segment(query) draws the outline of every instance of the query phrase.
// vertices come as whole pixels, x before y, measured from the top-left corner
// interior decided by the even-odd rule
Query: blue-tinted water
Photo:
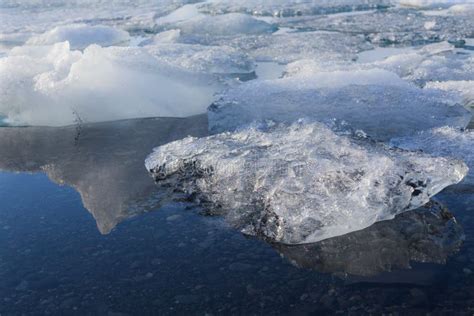
[[[0,128],[0,225],[0,315],[138,315],[161,314],[300,314],[315,315],[338,312],[342,314],[380,313],[417,314],[433,311],[439,313],[471,314],[474,307],[474,225],[472,188],[449,190],[437,198],[455,215],[457,222],[444,213],[437,217],[426,217],[423,212],[406,214],[392,221],[379,223],[364,231],[322,243],[295,247],[276,245],[254,238],[248,238],[227,225],[223,218],[207,216],[188,203],[161,206],[156,197],[156,187],[143,166],[144,157],[155,146],[190,134],[201,135],[206,131],[205,119],[198,117],[185,120],[165,119],[136,120],[63,128]]]

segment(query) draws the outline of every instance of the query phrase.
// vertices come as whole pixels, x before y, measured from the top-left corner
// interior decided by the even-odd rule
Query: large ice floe
[[[339,125],[344,125],[353,130],[362,130],[370,136],[379,140],[387,140],[393,137],[406,136],[418,131],[446,125],[459,128],[467,127],[472,114],[459,103],[463,102],[455,95],[434,89],[421,89],[406,82],[393,73],[381,69],[353,70],[338,70],[330,72],[316,72],[309,75],[302,75],[273,80],[248,82],[222,94],[220,99],[210,106],[208,111],[210,131],[214,133],[238,128],[241,124],[247,124],[255,120],[272,120],[278,122],[292,122],[301,117],[305,117],[328,123],[335,122]]]
[[[416,208],[428,202],[429,198],[447,186],[461,181],[468,169],[464,163],[455,159],[430,157],[422,154],[393,149],[368,140],[338,135],[322,124],[299,121],[289,126],[281,125],[250,126],[233,133],[224,133],[204,138],[190,137],[158,147],[146,160],[146,167],[153,175],[160,188],[170,199],[190,197],[214,213],[224,213],[229,221],[248,234],[261,236],[277,242],[292,244],[309,243],[363,229],[378,221],[389,219],[402,212]]]

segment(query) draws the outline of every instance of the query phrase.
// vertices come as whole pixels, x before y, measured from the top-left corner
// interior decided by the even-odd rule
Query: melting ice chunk
[[[420,150],[438,156],[443,156],[454,157],[465,161],[471,170],[471,171],[463,181],[462,184],[474,185],[474,130],[461,131],[450,127],[442,127],[433,130],[420,132],[419,134],[414,136],[394,139],[390,142],[394,145],[409,150]]]
[[[340,136],[321,124],[299,122],[289,126],[276,125],[261,128],[249,127],[234,133],[224,133],[200,139],[191,137],[155,148],[154,152],[145,160],[146,168],[152,173],[160,188],[173,197],[180,193],[194,198],[213,212],[225,212],[228,220],[248,234],[262,236],[278,242],[290,244],[309,243],[363,229],[378,221],[392,219],[395,215],[418,207],[428,202],[429,198],[451,184],[458,183],[467,174],[467,167],[462,161],[446,158],[434,158],[423,154],[391,149],[371,141]]]
[[[128,32],[107,26],[99,25],[92,26],[83,24],[77,24],[73,25],[59,26],[43,34],[34,36],[25,43],[28,45],[48,45],[66,41],[68,41],[72,49],[83,49],[92,44],[97,44],[103,46],[108,46],[126,43],[131,39]]]
[[[407,83],[393,73],[379,69],[365,70],[322,72],[307,76],[298,76],[274,80],[249,82],[228,91],[208,109],[209,125],[210,131],[214,133],[235,129],[243,124],[247,124],[255,120],[271,120],[279,122],[292,122],[301,117],[307,117],[320,121],[329,122],[333,120],[346,122],[353,129],[361,129],[372,137],[381,140],[387,140],[393,137],[409,135],[416,131],[447,125],[460,128],[466,127],[471,120],[471,113],[459,104],[460,98],[443,91],[418,88]]]

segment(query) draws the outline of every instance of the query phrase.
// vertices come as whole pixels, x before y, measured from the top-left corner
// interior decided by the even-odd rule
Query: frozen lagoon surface
[[[474,309],[474,212],[472,108],[474,104],[474,5],[473,1],[419,0],[262,0],[64,1],[8,0],[0,2],[0,257],[0,315],[295,314],[472,314]]]

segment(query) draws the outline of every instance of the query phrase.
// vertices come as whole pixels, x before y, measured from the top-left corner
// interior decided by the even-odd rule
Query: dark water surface
[[[286,246],[246,237],[227,225],[224,218],[207,216],[187,203],[162,205],[158,190],[142,164],[153,147],[188,135],[203,136],[208,132],[205,115],[188,119],[144,119],[59,128],[0,128],[0,222],[0,315],[135,315],[168,314],[216,315],[225,314],[275,314],[316,315],[338,312],[342,314],[387,313],[402,314],[451,313],[472,315],[474,307],[474,188],[449,188],[425,208],[402,214],[392,221],[380,222],[365,230],[310,245]]]

